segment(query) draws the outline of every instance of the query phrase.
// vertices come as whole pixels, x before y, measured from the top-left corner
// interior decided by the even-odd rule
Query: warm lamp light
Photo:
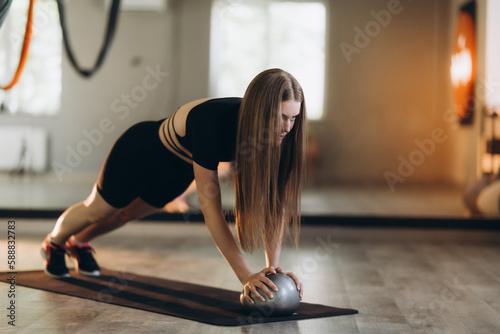
[[[474,24],[475,2],[465,6],[461,9],[458,17],[457,26],[454,42],[454,47],[451,59],[451,64],[450,71],[454,94],[455,109],[459,119],[462,124],[471,123],[474,107],[474,93],[475,71],[475,28]]]
[[[464,35],[460,35],[458,38],[458,48],[457,52],[452,55],[451,71],[451,75],[452,83],[455,88],[462,86],[466,86],[470,84],[472,80],[473,68],[473,64],[472,55],[470,49],[465,47],[465,43],[466,39]]]

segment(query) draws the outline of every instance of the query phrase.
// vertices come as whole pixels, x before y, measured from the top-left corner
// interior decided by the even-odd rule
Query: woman
[[[74,205],[62,214],[52,232],[48,234],[42,246],[42,255],[45,259],[46,273],[57,278],[70,276],[63,259],[66,253],[75,258],[79,272],[85,275],[100,275],[99,268],[91,253],[90,240],[119,227],[130,221],[152,214],[177,197],[195,180],[201,209],[207,226],[216,245],[244,287],[244,295],[251,303],[250,292],[264,301],[256,287],[272,298],[272,293],[265,285],[277,292],[276,286],[265,275],[278,272],[288,275],[295,281],[302,298],[302,284],[293,273],[285,273],[279,266],[281,243],[288,234],[290,222],[293,226],[296,246],[298,245],[300,192],[305,159],[306,135],[306,110],[302,88],[293,76],[281,69],[271,69],[258,74],[249,85],[243,99],[237,98],[207,99],[190,102],[182,107],[172,116],[158,122],[144,122],[134,125],[118,139],[108,156],[90,196],[82,202]],[[217,172],[217,166],[220,161],[234,161],[236,193],[235,217],[238,240],[243,250],[251,252],[260,247],[265,249],[267,267],[258,273],[253,272],[244,258],[224,218]]]

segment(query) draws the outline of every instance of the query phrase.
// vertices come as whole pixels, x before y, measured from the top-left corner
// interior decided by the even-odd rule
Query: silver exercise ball
[[[274,297],[271,299],[258,288],[257,289],[260,294],[267,300],[264,302],[257,298],[250,292],[250,297],[254,300],[255,304],[252,304],[245,299],[243,293],[240,296],[240,303],[242,306],[244,312],[251,315],[267,317],[272,316],[286,316],[291,315],[297,311],[300,303],[300,297],[295,282],[289,276],[279,273],[267,275],[267,276],[278,288],[277,293],[270,288]]]

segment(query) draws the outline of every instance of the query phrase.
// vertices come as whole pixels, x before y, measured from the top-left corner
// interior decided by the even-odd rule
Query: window
[[[212,10],[210,94],[214,96],[242,96],[252,78],[258,73],[268,68],[279,67],[293,74],[303,87],[310,119],[320,119],[323,113],[325,72],[326,8],[324,2],[302,1],[285,2],[266,0],[214,0]]]
[[[56,1],[50,0],[38,0],[34,6],[33,33],[26,65],[18,83],[8,91],[0,90],[0,114],[24,114],[45,116],[57,114],[60,106],[61,84],[62,37],[59,25]],[[29,1],[13,1],[8,14],[0,30],[0,82],[2,86],[8,84],[16,71],[24,37]]]

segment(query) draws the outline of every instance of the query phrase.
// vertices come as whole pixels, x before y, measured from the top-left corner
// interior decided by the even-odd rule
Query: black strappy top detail
[[[172,148],[173,149],[179,154],[184,157],[192,161],[192,156],[187,154],[187,153],[180,148],[173,139],[172,137],[174,134],[177,138],[178,142],[182,144],[181,136],[178,135],[175,129],[174,124],[175,112],[171,117],[167,119],[166,124],[164,124],[163,131],[164,134],[166,139]],[[173,133],[173,135],[170,130],[170,126],[172,127]]]
[[[223,161],[228,162],[234,160],[235,153],[239,111],[241,103],[241,98],[219,98],[205,101],[194,107],[190,110],[186,118],[186,132],[184,136],[180,136],[175,130],[174,125],[175,114],[173,115],[164,122],[162,132],[168,145],[172,151],[190,163],[195,162],[205,168],[212,170],[217,170],[218,164]]]

